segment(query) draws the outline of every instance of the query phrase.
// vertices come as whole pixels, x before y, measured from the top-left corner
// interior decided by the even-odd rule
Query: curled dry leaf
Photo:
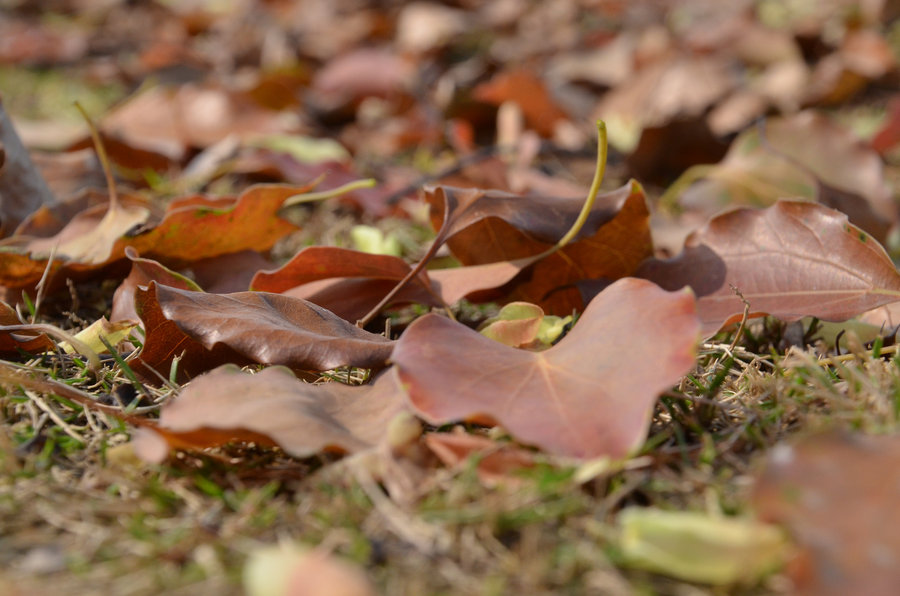
[[[263,440],[264,444],[277,444],[287,453],[296,457],[307,457],[325,450],[356,452],[378,445],[386,436],[390,420],[405,407],[403,394],[392,374],[383,374],[367,385],[352,386],[334,382],[313,385],[297,379],[291,371],[283,367],[271,367],[255,374],[244,373],[235,365],[224,365],[196,378],[162,409],[158,426],[146,429],[135,441],[135,449],[140,457],[158,463],[169,451],[161,448],[160,436],[170,448],[198,449],[217,446],[236,440]]]
[[[598,196],[593,210],[576,239],[559,251],[526,268],[508,289],[505,300],[534,302],[548,312],[566,315],[583,308],[584,304],[574,284],[580,280],[597,278],[616,279],[632,274],[643,260],[652,254],[648,212],[643,189],[634,181],[621,188]],[[440,227],[436,242],[445,240],[453,253],[464,265],[481,265],[506,261],[515,262],[537,255],[550,248],[571,228],[583,205],[583,198],[562,199],[546,197],[514,195],[500,192],[437,187],[426,191],[426,198],[432,207],[432,224]],[[439,215],[444,208],[448,212],[444,219]]]
[[[677,381],[693,365],[698,326],[693,296],[688,292],[668,293],[643,280],[623,278],[593,299],[574,329],[554,347],[538,353],[514,349],[488,339],[462,325],[433,314],[418,319],[402,335],[391,358],[417,412],[434,425],[464,420],[503,425],[517,440],[538,446],[549,453],[583,458],[624,457],[644,440],[657,394]]]
[[[281,295],[259,292],[241,292],[221,295],[195,292],[159,285],[154,282],[145,290],[139,288],[136,294],[136,309],[145,326],[146,336],[140,362],[161,372],[166,372],[173,357],[185,352],[182,366],[186,374],[196,374],[225,362],[279,364],[298,370],[328,370],[347,365],[368,368],[383,368],[394,343],[383,337],[362,330],[322,308],[304,300]]]
[[[670,260],[649,259],[636,274],[670,290],[690,285],[698,297],[698,310],[705,333],[712,334],[725,325],[740,321],[745,305],[731,288],[736,287],[750,304],[750,316],[771,315],[790,321],[809,315],[832,321],[846,320],[864,312],[900,299],[900,275],[884,250],[873,238],[849,223],[845,214],[813,203],[793,201],[781,201],[764,210],[739,209],[713,218],[705,227],[689,236],[682,254]]]
[[[829,434],[813,437],[789,446],[778,446],[772,451],[767,467],[756,488],[753,500],[761,517],[785,524],[802,551],[798,562],[788,567],[795,581],[795,593],[805,596],[835,596],[845,594],[894,595],[900,582],[900,511],[900,436],[845,436]]]
[[[171,287],[194,291],[202,291],[201,287],[186,277],[165,267],[156,261],[139,257],[138,253],[131,247],[126,247],[125,252],[126,257],[132,262],[132,268],[128,277],[119,285],[113,296],[110,320],[114,322],[128,320],[137,320],[138,316],[134,306],[134,300],[135,290],[140,286],[147,286],[152,281]]]
[[[4,331],[0,333],[0,355],[7,356],[17,356],[22,351],[36,353],[54,349],[54,345],[52,341],[46,334],[38,332]],[[0,302],[0,326],[18,326],[22,324],[15,310],[4,302]]]

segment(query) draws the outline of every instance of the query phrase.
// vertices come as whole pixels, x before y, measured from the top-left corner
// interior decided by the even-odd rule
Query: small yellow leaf
[[[104,337],[110,345],[114,346],[127,339],[131,331],[138,323],[131,321],[121,321],[111,324],[104,316],[78,333],[74,337],[82,342],[97,353],[109,352],[100,337]],[[59,345],[67,353],[75,353],[76,351],[69,342],[63,341]]]

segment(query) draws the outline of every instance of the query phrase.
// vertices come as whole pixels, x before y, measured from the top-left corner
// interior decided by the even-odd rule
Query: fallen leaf
[[[248,596],[376,596],[376,592],[361,568],[323,551],[312,551],[300,546],[289,543],[282,543],[278,545],[258,548],[251,552],[243,570],[243,585]]]
[[[503,425],[517,440],[540,447],[549,453],[584,458],[623,457],[643,442],[658,393],[673,384],[692,366],[698,329],[693,296],[687,292],[669,293],[644,280],[622,279],[593,299],[573,330],[555,346],[541,353],[514,349],[488,339],[458,323],[430,313],[411,324],[398,341],[391,358],[417,412],[429,422],[437,425],[463,420]],[[645,356],[653,352],[652,367]]]
[[[804,553],[799,565],[793,566],[796,594],[823,596],[854,594],[885,596],[895,594],[900,581],[900,535],[895,531],[900,525],[900,441],[898,436],[871,436],[826,434],[807,438],[791,445],[776,446],[771,452],[766,469],[760,477],[752,499],[761,518],[783,523]]]
[[[161,222],[152,229],[129,238],[128,244],[134,247],[140,254],[168,263],[185,263],[246,250],[267,251],[282,237],[299,228],[278,216],[283,203],[290,197],[307,192],[312,187],[271,184],[258,184],[247,188],[236,198],[210,198],[202,196],[185,197],[171,201]]]
[[[347,321],[355,322],[367,313],[411,271],[411,266],[398,257],[387,255],[378,255],[336,247],[315,246],[305,248],[296,254],[291,260],[278,270],[257,272],[250,285],[252,290],[274,292],[307,300],[328,309]],[[430,282],[423,272],[402,290],[388,306],[412,302],[440,306],[440,300],[430,290]]]
[[[367,385],[351,386],[336,382],[313,384],[298,380],[288,368],[276,366],[251,375],[232,365],[224,365],[196,378],[162,408],[158,425],[148,429],[164,438],[171,447],[199,449],[217,446],[246,437],[263,436],[294,457],[305,458],[325,450],[356,452],[370,448],[386,439],[388,422],[404,408],[404,395],[391,373],[382,374]],[[135,450],[142,458],[159,463],[162,452],[157,445],[158,439],[149,436],[135,442]]]
[[[356,249],[371,254],[388,255],[400,257],[402,253],[402,247],[398,238],[392,233],[385,234],[380,229],[373,226],[363,225],[356,225],[350,230],[351,240]]]
[[[519,105],[529,126],[543,136],[552,137],[557,125],[561,122],[568,120],[566,113],[560,108],[550,95],[541,79],[532,72],[522,69],[514,69],[497,74],[490,80],[477,86],[472,92],[473,97],[480,101],[498,106],[506,102],[514,102]]]
[[[110,323],[105,317],[101,318],[74,335],[74,339],[81,342],[94,352],[100,354],[109,352],[106,343],[114,347],[128,338],[132,330],[138,323],[134,320],[124,320]],[[61,349],[70,354],[74,354],[78,352],[67,340],[59,343]]]
[[[689,188],[682,196],[681,202],[685,207],[714,212],[725,206],[766,206],[781,198],[804,198],[818,201],[847,213],[851,221],[884,242],[889,225],[896,220],[897,210],[885,178],[884,167],[878,154],[849,131],[816,112],[808,111],[789,117],[772,119],[765,124],[763,141],[758,127],[742,132],[735,140],[724,160],[706,172],[705,180]]]
[[[537,257],[527,257],[521,259],[461,267],[428,270],[428,275],[435,290],[446,304],[451,305],[463,298],[467,298],[476,303],[502,300],[506,295],[500,288],[511,281],[525,269],[537,261]]]
[[[507,287],[506,300],[533,302],[551,314],[567,315],[583,308],[584,304],[574,284],[580,280],[597,278],[616,279],[632,274],[643,260],[652,254],[646,198],[639,184],[632,182],[616,190],[598,196],[593,210],[576,239],[564,248],[532,265]],[[581,210],[584,198],[561,199],[533,196],[520,196],[500,192],[437,187],[426,191],[426,198],[433,209],[432,224],[440,229],[435,243],[446,241],[454,255],[465,265],[478,265],[506,261],[513,262],[540,254],[554,245],[569,229]],[[439,206],[447,210],[447,218],[441,219]]]
[[[322,69],[318,70],[313,78],[311,89],[314,93],[313,102],[322,109],[337,110],[368,97],[390,98],[408,93],[414,83],[416,74],[413,64],[406,59],[388,50],[371,48],[361,48],[329,61]]]
[[[497,315],[485,321],[479,331],[484,336],[508,346],[518,348],[524,347],[536,341],[544,316],[543,310],[539,306],[524,302],[512,302],[503,306]]]
[[[40,353],[55,348],[54,343],[46,334],[34,332],[28,332],[2,331],[0,335],[0,354],[6,357],[19,355],[21,351],[28,353]],[[0,302],[0,326],[17,326],[23,324],[14,308],[4,302]]]
[[[732,89],[736,81],[727,59],[720,55],[699,56],[695,55],[681,55],[659,60],[643,68],[603,97],[594,114],[595,118],[604,120],[607,124],[610,144],[624,153],[630,153],[636,148],[644,129],[662,126],[679,117],[700,116],[709,107]]]
[[[151,210],[145,207],[116,201],[109,204],[107,210],[99,220],[90,222],[76,234],[66,236],[62,234],[54,238],[34,241],[28,247],[31,255],[40,257],[55,251],[55,255],[65,261],[72,261],[91,266],[108,263],[112,258],[115,245],[119,238],[126,235],[129,231],[146,222]],[[67,227],[67,231],[72,230],[72,227]]]
[[[514,477],[516,472],[536,466],[534,453],[507,443],[500,443],[489,438],[465,433],[427,433],[424,438],[426,446],[448,467],[459,467],[472,458],[477,458],[475,469],[480,481],[487,486],[520,482],[521,478]]]
[[[900,299],[900,275],[884,250],[874,239],[849,223],[845,214],[814,203],[791,201],[781,201],[764,210],[740,209],[713,218],[705,227],[689,236],[681,255],[668,260],[648,259],[635,274],[670,290],[689,285],[698,297],[698,310],[704,333],[713,334],[723,326],[740,321],[745,305],[731,288],[735,287],[750,304],[750,317],[772,315],[790,322],[808,315],[831,321],[846,320],[864,312]]]
[[[755,583],[782,565],[787,554],[787,540],[782,531],[775,526],[747,519],[715,517],[701,513],[685,511],[669,511],[652,508],[627,507],[617,516],[621,531],[619,543],[626,564],[689,581],[724,586],[740,583]]]
[[[407,263],[398,257],[390,255],[380,255],[336,247],[320,246],[311,246],[301,250],[285,265],[275,271],[260,271],[254,277],[250,285],[253,290],[279,293],[304,284],[325,279],[350,277],[357,278],[400,280],[410,272],[411,268]]]
[[[187,83],[176,88],[160,85],[134,95],[107,115],[101,123],[101,131],[135,148],[155,152],[175,161],[181,160],[190,148],[204,148],[235,134],[247,140],[269,134],[294,132],[300,123],[289,115],[262,108],[236,93],[217,85]]]
[[[354,326],[321,307],[303,300],[281,295],[261,292],[241,292],[230,294],[214,294],[195,292],[168,287],[152,282],[146,290],[138,288],[134,305],[145,326],[146,337],[139,362],[160,372],[167,371],[172,358],[187,350],[180,366],[185,374],[196,374],[226,362],[245,363],[280,364],[296,370],[328,370],[347,365],[368,368],[383,368],[394,344],[383,336],[369,333]]]
[[[176,268],[198,260],[246,250],[267,251],[283,236],[298,228],[277,215],[286,198],[307,191],[309,187],[278,185],[254,185],[235,198],[210,198],[198,195],[173,199],[159,222],[153,220],[142,199],[124,196],[120,198],[121,204],[135,207],[112,217],[114,225],[107,227],[104,222],[107,207],[103,204],[91,206],[73,217],[66,206],[58,217],[41,210],[18,230],[17,235],[1,242],[8,249],[0,259],[0,285],[12,288],[23,288],[36,283],[44,273],[50,252],[58,245],[50,279],[59,284],[67,278],[84,279],[99,274],[104,268],[114,266],[125,258],[125,248],[130,246],[143,256]],[[23,234],[39,232],[48,237],[32,238]],[[145,213],[143,219],[136,218],[138,212]]]
[[[184,271],[205,290],[212,293],[228,293],[248,290],[255,275],[260,271],[273,268],[277,265],[261,252],[254,250],[244,250],[215,256],[188,263]]]
[[[125,255],[132,263],[132,268],[130,274],[119,286],[113,295],[110,318],[112,322],[137,320],[138,316],[134,306],[134,297],[136,289],[141,286],[147,286],[152,281],[171,287],[194,291],[202,291],[201,287],[188,278],[167,268],[156,261],[139,257],[138,252],[128,246],[125,250]]]

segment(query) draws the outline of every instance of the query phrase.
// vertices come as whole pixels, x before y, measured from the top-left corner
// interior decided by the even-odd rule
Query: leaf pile
[[[29,399],[40,393],[57,394],[93,425],[95,415],[130,425],[133,452],[151,464],[256,447],[329,469],[352,464],[368,497],[383,512],[398,504],[419,499],[434,466],[470,470],[485,485],[515,484],[521,471],[573,465],[581,485],[631,466],[666,469],[671,453],[703,459],[708,438],[729,431],[707,411],[732,407],[719,392],[732,366],[757,375],[767,348],[814,348],[840,371],[841,334],[827,343],[819,323],[860,318],[880,329],[873,346],[845,337],[854,355],[891,349],[900,285],[897,265],[898,94],[875,125],[861,116],[835,118],[828,108],[854,97],[872,100],[900,76],[883,5],[838,2],[844,9],[709,6],[686,1],[670,12],[658,3],[551,3],[396,4],[338,2],[307,11],[302,3],[116,3],[84,13],[82,26],[54,29],[23,8],[0,23],[0,89],[4,64],[84,68],[72,77],[120,85],[120,101],[98,113],[99,161],[83,128],[52,114],[60,138],[44,139],[17,98],[10,102],[24,146],[0,104],[0,379],[4,412],[59,424],[77,442],[82,436]],[[754,497],[762,516],[783,524],[815,564],[813,580],[794,579],[810,593],[825,589],[825,575],[878,591],[886,575],[860,579],[875,562],[835,548],[831,542],[862,542],[857,535],[779,494],[784,489],[833,508],[832,469],[809,447],[797,447],[796,461],[771,465]],[[720,525],[704,516],[623,515],[639,531],[638,550],[673,537],[715,552],[715,529],[781,544],[780,533],[744,522]],[[869,447],[823,439],[822,449],[848,467]],[[592,190],[588,191],[585,160],[596,120],[604,121]],[[795,430],[792,426],[757,439],[728,438],[744,455]],[[632,504],[598,481],[606,515]],[[664,547],[646,568],[677,574]],[[741,575],[733,557],[723,556],[724,585]],[[735,541],[734,552],[757,553],[758,543]],[[820,542],[813,529],[820,524],[839,537]],[[103,168],[114,186],[93,189]],[[146,21],[168,42],[139,32]],[[778,394],[770,391],[768,405],[781,416]],[[111,73],[110,58],[131,55]],[[772,327],[787,331],[767,345]],[[876,472],[858,469],[864,486]]]

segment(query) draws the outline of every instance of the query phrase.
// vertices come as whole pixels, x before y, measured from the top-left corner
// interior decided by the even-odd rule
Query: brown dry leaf
[[[156,261],[139,257],[138,253],[131,247],[126,247],[125,252],[126,257],[132,262],[132,268],[130,274],[119,286],[113,295],[110,319],[113,322],[129,320],[135,320],[139,318],[134,306],[134,297],[136,289],[140,286],[147,286],[152,281],[171,287],[194,291],[202,291],[201,287],[186,277],[165,267]]]
[[[0,355],[7,356],[18,356],[21,351],[37,353],[55,349],[54,343],[44,333],[16,331],[2,331],[0,335]],[[0,302],[0,326],[17,326],[22,324],[14,308],[4,302]]]
[[[176,88],[157,86],[135,95],[104,118],[101,124],[102,131],[134,148],[160,154],[174,161],[181,161],[189,148],[204,148],[220,141],[230,135],[237,135],[245,140],[269,134],[296,132],[298,128],[297,120],[289,115],[265,109],[233,92],[215,85],[198,85],[189,83]]]
[[[535,73],[520,68],[499,73],[490,80],[477,86],[472,92],[474,98],[480,101],[498,106],[506,102],[514,102],[519,105],[529,126],[543,136],[552,137],[559,123],[568,120],[566,113],[554,102],[543,82]]]
[[[722,56],[684,55],[658,61],[644,68],[603,97],[594,116],[607,122],[610,144],[625,153],[629,153],[636,147],[644,129],[663,126],[678,117],[692,117],[701,115],[713,104],[733,88],[735,80],[728,60]]]
[[[838,50],[820,60],[816,65],[804,98],[807,103],[834,104],[847,101],[864,89],[870,80],[878,79],[895,67],[897,61],[890,44],[876,31],[869,29],[850,30],[846,33]]]
[[[549,453],[583,458],[624,457],[644,440],[657,394],[677,381],[693,364],[699,325],[692,294],[686,292],[668,293],[645,280],[625,279],[616,282],[592,300],[574,329],[554,347],[538,353],[514,349],[488,339],[462,325],[433,314],[417,319],[402,335],[391,358],[417,412],[434,425],[463,420],[502,425],[519,441],[540,447]]]
[[[236,252],[210,257],[190,263],[185,270],[201,287],[212,293],[228,293],[248,290],[255,275],[260,271],[270,269],[276,266],[274,262],[262,253],[255,250],[243,250]]]
[[[900,581],[900,511],[900,436],[846,436],[830,434],[808,438],[793,445],[776,447],[771,454],[768,465],[755,490],[753,501],[760,516],[767,520],[781,522],[787,527],[802,550],[798,563],[789,568],[795,581],[795,593],[802,596],[835,596],[849,594],[884,596],[896,594]]]
[[[709,213],[731,205],[766,206],[780,198],[809,198],[848,213],[852,222],[884,241],[889,225],[896,220],[897,211],[884,175],[884,166],[878,154],[847,130],[820,114],[808,111],[790,117],[773,119],[764,126],[765,143],[761,142],[759,128],[747,130],[734,141],[725,159],[706,174],[706,179],[687,190],[682,197],[684,207],[702,209]]]
[[[360,48],[331,60],[321,69],[317,71],[312,82],[313,100],[320,108],[336,110],[360,101],[367,97],[391,98],[409,93],[415,79],[415,68],[412,62],[386,49],[368,48]]]
[[[254,277],[250,287],[254,290],[280,293],[297,298],[302,298],[328,309],[347,321],[355,322],[367,313],[411,271],[411,266],[398,257],[387,255],[378,255],[337,247],[313,246],[302,250],[280,269],[273,271],[260,271]],[[441,301],[429,291],[429,282],[424,272],[401,290],[388,306],[407,303],[420,303],[440,307]]]
[[[383,368],[394,344],[383,336],[369,333],[354,326],[321,307],[303,300],[277,294],[258,292],[241,292],[230,294],[212,294],[188,291],[159,285],[154,282],[145,291],[139,288],[135,295],[135,307],[145,326],[146,336],[140,359],[142,364],[165,374],[173,357],[187,349],[187,353],[180,366],[187,374],[195,374],[212,368],[224,362],[244,363],[281,364],[296,370],[328,370],[348,365],[369,368]]]
[[[66,262],[70,261],[87,266],[98,266],[112,261],[116,242],[131,230],[145,223],[151,216],[151,208],[144,201],[127,198],[85,210],[74,217],[54,236],[27,240],[26,249],[32,259],[44,259],[53,252],[60,261]],[[21,243],[21,238],[13,237],[9,239],[11,245]]]
[[[60,245],[53,263],[53,278],[61,282],[66,277],[83,278],[95,275],[104,268],[124,259],[126,247],[132,247],[145,257],[155,259],[170,266],[178,266],[202,259],[246,250],[267,251],[281,237],[298,228],[278,216],[278,211],[288,197],[307,191],[308,187],[277,185],[255,185],[244,191],[239,197],[214,199],[197,195],[173,200],[159,222],[152,221],[147,203],[133,197],[120,197],[121,206],[112,217],[112,227],[105,224],[107,206],[102,204],[89,207],[64,224],[71,209],[63,206],[60,216],[41,210],[21,227],[16,236],[3,240],[2,245],[12,250],[0,254],[0,285],[12,288],[26,287],[37,282],[47,266],[47,257],[55,245]],[[46,235],[40,239],[24,236],[28,232]],[[143,219],[130,218],[139,212],[145,213]]]
[[[576,240],[530,267],[507,288],[505,300],[533,302],[552,314],[566,315],[585,306],[574,283],[586,279],[606,278],[612,280],[632,274],[643,260],[652,254],[646,199],[640,184],[632,182],[616,190],[598,196],[594,208]],[[432,222],[435,227],[443,223],[435,242],[446,241],[454,255],[465,265],[477,265],[522,259],[539,254],[548,249],[571,227],[582,207],[583,198],[561,199],[533,196],[520,196],[494,191],[437,187],[426,191],[426,198],[432,206]],[[445,223],[441,222],[439,214],[442,207],[450,210]]]
[[[292,456],[304,458],[326,450],[357,452],[377,445],[386,437],[389,420],[405,408],[403,393],[392,374],[383,374],[367,385],[351,386],[335,382],[312,384],[298,380],[289,369],[277,365],[255,374],[244,373],[235,365],[224,365],[196,378],[162,408],[158,426],[150,428],[165,439],[173,447],[199,449],[218,446],[230,441],[256,435],[266,437]],[[158,440],[145,433],[135,443],[135,451],[145,459],[160,462]]]
[[[55,24],[31,23],[15,19],[8,13],[0,23],[0,63],[23,67],[27,65],[46,65],[54,63],[67,62],[71,63],[79,60],[89,51],[90,42],[86,30],[80,27],[66,26],[62,23]]]
[[[467,298],[476,303],[503,299],[505,295],[499,288],[513,279],[527,267],[536,262],[535,256],[522,259],[454,268],[428,270],[428,274],[434,288],[438,292],[445,304],[451,305],[463,298]]]
[[[170,377],[173,364],[177,362],[177,382],[184,382],[221,364],[232,363],[243,365],[251,364],[252,360],[240,354],[225,344],[217,344],[208,349],[182,331],[177,324],[165,316],[156,298],[156,290],[159,286],[152,280],[147,289],[137,287],[134,292],[134,308],[141,322],[145,335],[142,349],[129,357],[129,364],[135,372],[150,382],[158,382]]]
[[[424,436],[425,445],[448,467],[457,467],[473,456],[478,458],[475,469],[480,481],[487,486],[516,482],[520,480],[514,476],[515,472],[534,467],[536,462],[532,452],[507,443],[500,443],[489,438],[463,433],[429,433]]]
[[[323,246],[311,246],[300,251],[285,265],[274,271],[260,271],[254,277],[250,288],[254,290],[281,293],[293,288],[315,281],[334,278],[359,278],[400,280],[410,272],[411,268],[406,262],[396,256],[372,254],[344,248]]]
[[[670,290],[689,285],[698,296],[698,310],[705,333],[712,334],[725,325],[740,321],[745,306],[731,288],[736,287],[750,304],[750,316],[771,315],[790,321],[809,315],[832,321],[846,320],[866,311],[900,299],[900,275],[884,250],[873,238],[849,223],[845,214],[814,203],[791,201],[781,201],[764,210],[740,209],[713,218],[705,227],[688,237],[683,254],[668,260],[648,259],[635,274]]]

